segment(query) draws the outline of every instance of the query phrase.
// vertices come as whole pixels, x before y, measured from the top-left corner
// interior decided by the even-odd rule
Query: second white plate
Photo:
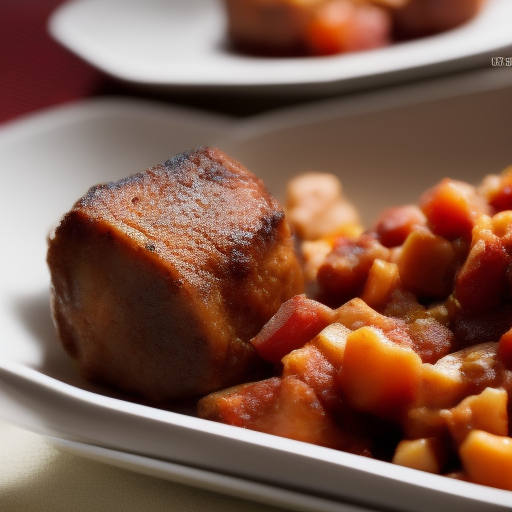
[[[65,46],[96,67],[118,78],[140,84],[170,87],[192,87],[229,89],[307,93],[331,93],[401,81],[484,64],[491,65],[491,56],[504,56],[500,52],[512,43],[510,24],[512,17],[512,2],[508,0],[490,0],[480,15],[462,27],[434,36],[370,51],[326,57],[294,58],[264,58],[241,55],[228,50],[225,38],[225,19],[220,0],[73,0],[58,8],[49,22],[50,33]]]

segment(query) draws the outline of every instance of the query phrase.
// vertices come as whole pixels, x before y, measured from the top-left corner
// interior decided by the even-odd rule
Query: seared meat
[[[52,310],[59,337],[87,379],[156,400],[202,394],[242,381],[259,361],[254,349],[248,342],[288,298],[302,291],[302,273],[294,252],[290,231],[282,209],[269,194],[262,181],[218,149],[202,148],[180,154],[160,165],[118,181],[95,186],[66,214],[49,242],[48,260],[52,283]]]

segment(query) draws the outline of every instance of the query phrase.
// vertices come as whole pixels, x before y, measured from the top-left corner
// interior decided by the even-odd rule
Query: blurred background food
[[[364,50],[386,46],[397,41],[427,36],[454,28],[468,21],[477,15],[485,0],[244,0],[225,0],[228,17],[228,32],[233,45],[241,51],[280,56],[291,55],[326,55]]]

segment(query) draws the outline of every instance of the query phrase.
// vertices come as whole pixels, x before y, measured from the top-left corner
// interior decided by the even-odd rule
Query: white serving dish
[[[262,176],[279,198],[286,180],[299,171],[314,169],[341,174],[347,193],[362,210],[369,222],[383,206],[415,201],[421,191],[446,176],[477,182],[485,173],[498,172],[512,161],[510,134],[512,75],[491,70],[482,73],[343,100],[325,102],[243,120],[210,116],[154,103],[99,99],[54,110],[7,125],[0,132],[0,164],[3,175],[3,195],[0,205],[3,222],[0,261],[0,417],[28,429],[56,439],[59,446],[98,460],[192,484],[269,503],[265,489],[272,488],[273,503],[299,510],[351,512],[355,507],[413,512],[472,512],[504,510],[512,506],[512,493],[483,487],[303,443],[202,420],[186,414],[161,410],[127,401],[81,380],[55,338],[49,310],[49,280],[45,261],[46,235],[64,212],[94,183],[127,175],[164,160],[189,147],[206,144],[218,146]]]
[[[478,17],[457,29],[434,36],[371,51],[324,57],[284,58],[270,58],[247,56],[230,51],[226,43],[225,30],[226,22],[221,0],[73,0],[60,6],[50,19],[49,29],[54,38],[85,60],[114,77],[141,85],[168,88],[193,88],[267,92],[291,94],[321,94],[365,88],[479,66],[490,65],[492,56],[504,56],[503,51],[512,45],[512,33],[510,26],[512,7],[510,0],[490,0]]]

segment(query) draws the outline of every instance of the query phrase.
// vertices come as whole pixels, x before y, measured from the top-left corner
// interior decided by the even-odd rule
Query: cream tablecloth
[[[241,500],[121,469],[60,451],[44,438],[0,421],[0,512],[7,512],[164,512],[278,512],[282,510],[269,506]]]

